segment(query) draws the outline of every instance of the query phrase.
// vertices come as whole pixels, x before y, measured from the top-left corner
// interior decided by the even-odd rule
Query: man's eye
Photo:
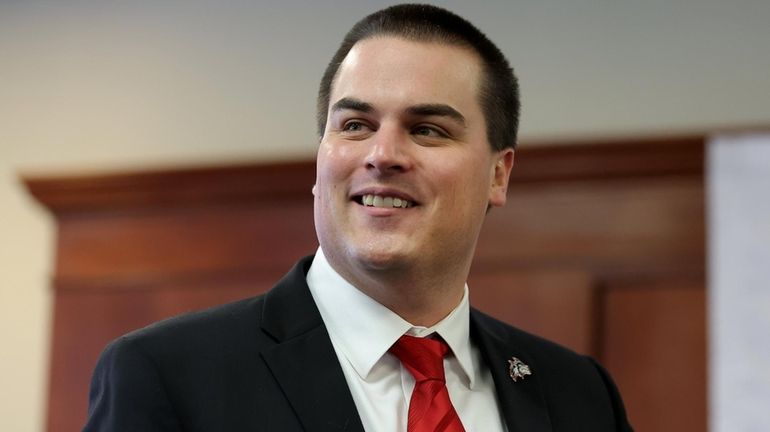
[[[413,129],[413,134],[418,135],[429,137],[442,137],[446,135],[443,132],[438,130],[435,128],[427,126],[419,126]]]
[[[348,132],[357,132],[362,131],[365,129],[365,125],[362,123],[358,121],[349,121],[343,125],[342,130]]]

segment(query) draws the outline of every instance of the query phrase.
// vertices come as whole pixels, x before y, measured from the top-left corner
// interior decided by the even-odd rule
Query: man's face
[[[470,49],[443,44],[409,41],[400,38],[383,36],[360,41],[352,49],[340,67],[333,85],[326,128],[318,150],[315,195],[315,221],[318,238],[324,252],[336,270],[349,279],[375,271],[454,271],[469,267],[487,207],[504,205],[509,172],[513,161],[513,150],[493,151],[486,138],[485,122],[477,95],[481,77],[481,63]]]

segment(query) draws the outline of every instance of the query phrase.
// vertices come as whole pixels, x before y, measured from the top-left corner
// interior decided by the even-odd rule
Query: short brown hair
[[[325,130],[332,86],[339,67],[355,44],[362,40],[380,35],[390,35],[416,41],[437,42],[468,47],[480,56],[483,67],[483,80],[479,93],[479,101],[485,118],[488,141],[493,149],[499,150],[516,147],[520,107],[519,89],[517,79],[505,56],[482,32],[465,19],[445,9],[430,5],[416,4],[401,4],[383,9],[367,16],[354,25],[345,37],[327,67],[320,84],[317,102],[317,123],[319,136],[323,136]]]

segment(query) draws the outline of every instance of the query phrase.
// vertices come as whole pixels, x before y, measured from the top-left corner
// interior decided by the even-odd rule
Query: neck
[[[409,268],[369,269],[360,272],[346,271],[346,266],[339,266],[329,260],[330,265],[344,278],[362,292],[389,309],[411,324],[417,326],[431,327],[444,318],[455,309],[462,299],[470,265],[444,266],[434,270]],[[447,269],[455,269],[458,271],[447,271]]]

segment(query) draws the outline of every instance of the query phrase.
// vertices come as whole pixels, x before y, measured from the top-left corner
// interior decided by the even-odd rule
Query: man
[[[504,204],[515,147],[519,104],[516,80],[502,53],[482,34],[459,16],[433,6],[403,5],[382,10],[363,19],[349,32],[325,73],[319,94],[319,134],[314,215],[320,247],[315,256],[304,259],[266,295],[168,320],[119,338],[105,350],[94,373],[87,430],[132,431],[469,431],[630,431],[619,395],[607,373],[592,360],[497,321],[469,308],[466,280],[486,211]]]

